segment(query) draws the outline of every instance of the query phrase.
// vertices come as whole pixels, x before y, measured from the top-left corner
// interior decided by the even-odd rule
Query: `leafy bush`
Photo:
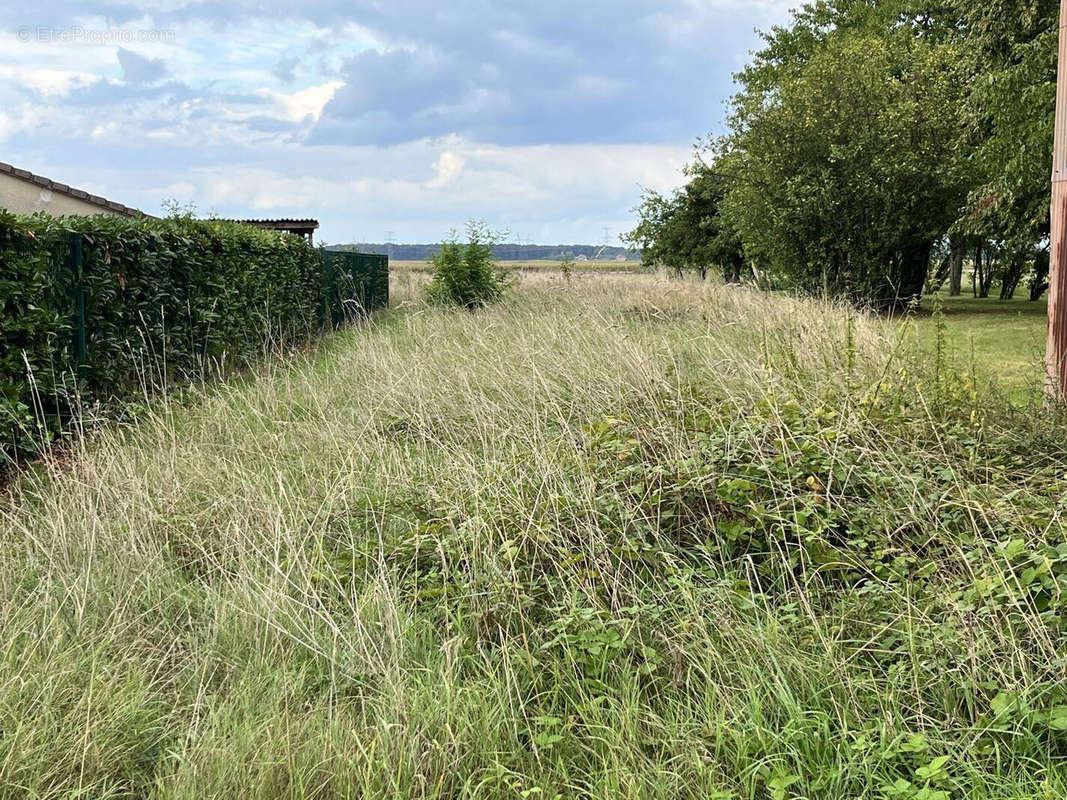
[[[434,305],[457,306],[472,310],[503,299],[508,285],[506,276],[493,260],[492,249],[501,237],[488,229],[483,222],[471,221],[467,226],[468,241],[463,245],[454,233],[442,243],[440,252],[430,260],[434,278],[427,287],[427,297]]]
[[[183,215],[165,219],[96,216],[82,218],[18,217],[0,211],[0,261],[5,266],[0,281],[0,462],[39,448],[64,430],[71,416],[91,405],[106,410],[118,399],[197,379],[220,367],[239,367],[253,361],[266,347],[302,341],[352,313],[356,279],[340,281],[336,262],[325,271],[322,256],[303,239],[221,220],[198,221]],[[73,254],[80,250],[80,269]]]
[[[39,386],[34,386],[26,365],[50,365],[57,346],[68,332],[67,322],[53,301],[62,288],[57,285],[54,252],[63,243],[56,237],[50,249],[29,220],[16,218],[0,210],[0,310],[0,449],[0,463],[4,454],[38,439],[41,433],[32,409],[35,395],[39,397]]]

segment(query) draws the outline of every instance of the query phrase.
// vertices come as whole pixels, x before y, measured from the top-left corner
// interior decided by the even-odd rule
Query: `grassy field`
[[[527,275],[509,304],[476,314],[429,309],[416,296],[422,275],[397,274],[393,310],[328,340],[318,351],[273,361],[252,377],[158,404],[135,425],[93,434],[78,451],[23,476],[0,502],[0,796],[15,798],[760,798],[1060,799],[1067,795],[1065,455],[1060,418],[1012,410],[962,373],[937,367],[895,327],[835,306],[646,275]]]
[[[1023,298],[1002,302],[996,299],[976,299],[969,296],[953,298],[946,297],[924,299],[922,315],[916,319],[916,327],[929,353],[935,342],[934,321],[930,315],[939,302],[944,316],[946,339],[953,362],[965,369],[973,362],[987,379],[995,379],[1003,389],[1016,398],[1021,398],[1041,388],[1047,329],[1047,299],[1032,303]]]

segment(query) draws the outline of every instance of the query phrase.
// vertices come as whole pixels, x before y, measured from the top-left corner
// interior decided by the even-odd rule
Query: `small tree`
[[[736,283],[741,281],[745,268],[745,259],[741,241],[736,229],[723,218],[719,208],[727,187],[719,166],[698,161],[684,170],[690,180],[685,186],[667,197],[649,189],[643,193],[640,205],[633,209],[640,219],[634,230],[624,235],[623,240],[642,252],[642,262],[648,267],[665,267],[679,275],[688,270],[697,271],[703,279],[713,265],[721,269],[724,282]]]
[[[560,269],[561,273],[564,279],[567,283],[570,283],[573,275],[575,263],[568,253],[561,262]]]
[[[463,307],[471,311],[502,299],[508,287],[508,281],[506,275],[493,259],[493,246],[501,240],[501,234],[491,231],[483,221],[470,221],[467,225],[467,243],[461,243],[454,231],[442,243],[439,253],[429,260],[434,275],[426,290],[427,298],[435,305]]]

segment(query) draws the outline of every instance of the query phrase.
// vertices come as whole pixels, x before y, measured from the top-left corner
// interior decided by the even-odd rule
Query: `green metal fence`
[[[76,369],[79,380],[84,380],[87,358],[87,344],[85,290],[83,276],[83,236],[79,233],[72,233],[70,239],[69,269],[68,273],[70,280],[68,288],[75,312],[75,319],[73,349]]]
[[[365,314],[387,306],[389,301],[389,265],[387,256],[352,252],[322,250],[322,259],[324,274],[329,288],[328,295],[333,301],[328,304],[334,324],[340,324],[348,318]]]

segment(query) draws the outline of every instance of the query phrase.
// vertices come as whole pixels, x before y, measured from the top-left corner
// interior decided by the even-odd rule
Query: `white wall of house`
[[[117,215],[117,212],[103,206],[48,189],[37,184],[12,175],[0,173],[0,207],[16,214],[31,214],[37,212],[45,212],[55,216],[73,215],[78,216],[105,214]]]

